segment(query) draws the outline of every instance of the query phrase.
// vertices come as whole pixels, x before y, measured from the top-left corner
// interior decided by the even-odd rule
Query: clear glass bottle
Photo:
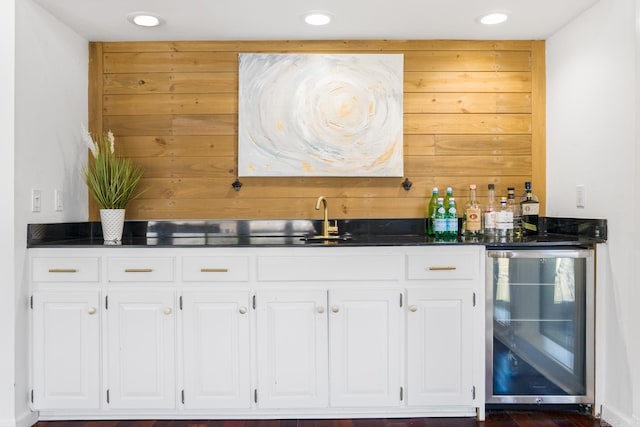
[[[523,235],[534,235],[538,233],[539,205],[538,198],[533,193],[530,182],[525,182],[525,198],[520,203],[522,215],[522,227]]]
[[[490,240],[495,235],[496,227],[496,211],[495,188],[494,184],[488,184],[488,201],[483,213],[484,227],[484,237]]]
[[[438,194],[438,188],[434,187],[432,191],[432,195],[428,204],[427,205],[425,214],[426,218],[427,228],[427,236],[433,236],[434,234],[433,226],[434,218],[437,206]]]
[[[499,210],[497,211],[496,220],[496,237],[501,241],[511,241],[513,238],[513,211],[511,207],[507,202],[507,197],[502,197]]]
[[[449,202],[449,206],[446,210],[446,228],[447,240],[455,242],[458,238],[458,218],[456,206],[454,197],[450,197]]]
[[[434,216],[434,236],[437,241],[441,241],[446,240],[447,232],[447,225],[446,212],[443,205],[443,198],[438,198],[436,212]]]
[[[482,214],[480,206],[477,200],[476,187],[475,183],[469,186],[470,192],[469,200],[467,201],[464,213],[464,233],[465,237],[478,237],[482,235]]]
[[[511,207],[513,214],[513,238],[517,240],[521,238],[522,234],[522,224],[521,209],[520,204],[515,201],[515,187],[508,187],[508,193],[507,204]]]

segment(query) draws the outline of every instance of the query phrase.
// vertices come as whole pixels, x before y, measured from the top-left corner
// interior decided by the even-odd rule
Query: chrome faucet
[[[328,238],[332,235],[338,235],[338,229],[337,220],[334,220],[333,226],[329,224],[328,215],[328,206],[326,198],[324,196],[320,196],[317,200],[315,208],[316,210],[320,210],[320,204],[323,203],[324,209],[323,217],[322,238]]]

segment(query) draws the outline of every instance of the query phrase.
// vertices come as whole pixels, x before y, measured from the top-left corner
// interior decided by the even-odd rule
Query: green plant
[[[134,165],[130,159],[116,156],[114,151],[115,141],[112,131],[109,131],[93,138],[90,133],[83,128],[83,139],[91,151],[93,157],[84,171],[84,177],[89,191],[97,203],[100,209],[124,209],[129,201],[139,196],[142,192],[135,192],[142,175],[142,169],[138,166]]]

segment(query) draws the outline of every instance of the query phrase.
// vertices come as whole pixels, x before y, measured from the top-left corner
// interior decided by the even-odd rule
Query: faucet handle
[[[336,235],[339,234],[338,225],[338,224],[337,220],[334,220],[332,226],[330,223],[327,228],[327,233]]]

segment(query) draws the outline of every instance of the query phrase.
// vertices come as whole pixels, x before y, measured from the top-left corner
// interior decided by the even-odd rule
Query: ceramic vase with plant
[[[138,166],[134,165],[130,159],[120,157],[115,154],[115,139],[113,133],[109,131],[99,135],[93,136],[83,127],[82,132],[84,141],[88,147],[93,157],[84,171],[84,178],[90,193],[100,208],[101,221],[103,230],[103,236],[105,243],[117,244],[121,242],[124,224],[124,216],[127,203],[141,194],[135,190],[142,176],[142,169]]]

